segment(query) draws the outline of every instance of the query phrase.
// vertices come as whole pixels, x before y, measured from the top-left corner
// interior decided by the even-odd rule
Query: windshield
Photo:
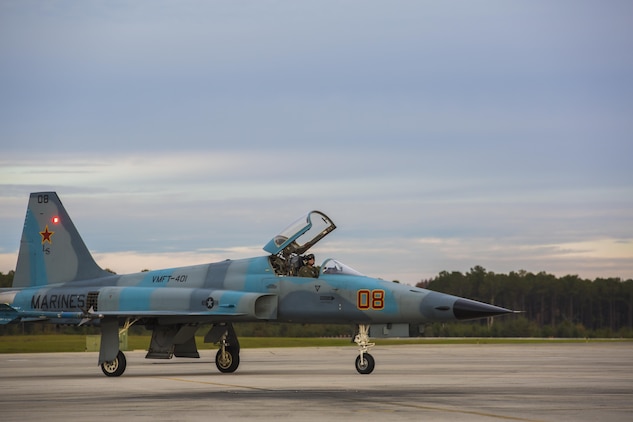
[[[321,270],[322,274],[335,275],[345,275],[364,276],[363,274],[352,268],[334,259],[329,258],[322,264]]]

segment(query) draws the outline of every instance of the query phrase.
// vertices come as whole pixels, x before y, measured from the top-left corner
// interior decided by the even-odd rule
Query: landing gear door
[[[315,210],[308,213],[303,216],[290,225],[264,246],[264,250],[270,254],[275,255],[281,252],[285,256],[289,256],[294,253],[299,255],[304,253],[320,240],[336,228],[335,224],[323,213]]]

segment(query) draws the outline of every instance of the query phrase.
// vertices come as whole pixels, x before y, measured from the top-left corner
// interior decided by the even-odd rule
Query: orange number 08
[[[382,310],[384,306],[385,299],[384,301],[385,294],[384,290],[373,290],[363,289],[357,291],[357,307],[361,310]]]

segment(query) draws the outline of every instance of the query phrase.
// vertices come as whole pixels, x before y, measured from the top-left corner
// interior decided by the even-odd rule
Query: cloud
[[[0,4],[0,52],[9,65],[0,68],[0,233],[0,247],[7,270],[13,267],[6,259],[17,248],[28,192],[56,189],[91,248],[129,269],[125,254],[137,258],[172,254],[187,263],[204,256],[208,248],[258,250],[274,232],[309,209],[323,209],[340,227],[321,248],[331,248],[361,272],[412,281],[452,268],[466,270],[481,263],[492,269],[525,269],[632,277],[625,250],[604,245],[633,238],[632,142],[633,86],[630,82],[632,35],[630,2],[615,2],[608,9],[583,0],[573,5],[497,2],[461,5],[421,2],[306,2],[210,3],[205,1],[110,3],[24,1]]]

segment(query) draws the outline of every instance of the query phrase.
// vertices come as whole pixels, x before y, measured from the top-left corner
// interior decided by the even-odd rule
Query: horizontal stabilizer
[[[0,304],[0,325],[5,325],[15,321],[15,320],[19,319],[18,312],[14,308],[7,304]]]

